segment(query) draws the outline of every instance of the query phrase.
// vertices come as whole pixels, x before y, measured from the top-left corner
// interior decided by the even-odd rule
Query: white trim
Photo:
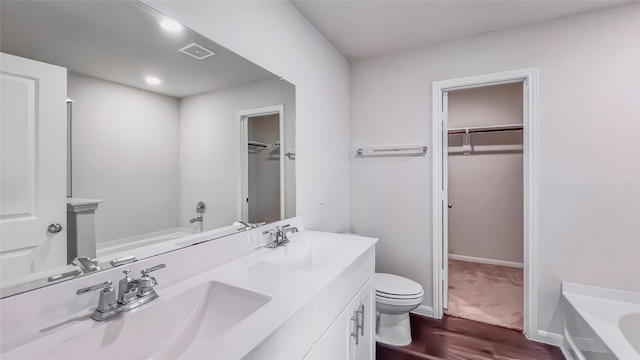
[[[541,330],[537,330],[537,336],[533,337],[527,336],[528,339],[531,340],[551,345],[561,347],[563,346],[564,340],[563,336],[559,334],[554,333]]]
[[[524,207],[524,332],[526,336],[536,335],[534,339],[541,338],[547,339],[546,335],[539,335],[538,326],[538,68],[533,68],[523,69],[468,77],[434,82],[432,90],[432,233],[432,261],[433,307],[434,317],[441,318],[443,314],[443,290],[440,286],[443,276],[441,255],[443,247],[442,234],[442,211],[441,207],[442,195],[442,157],[443,151],[441,111],[443,105],[441,93],[456,90],[510,83],[523,82],[523,146],[524,180],[523,185]]]
[[[580,360],[578,359],[574,358],[569,351],[566,346],[562,345],[564,346],[560,346],[562,353],[566,360]]]
[[[417,308],[410,312],[412,313],[423,316],[429,317],[433,317],[433,308],[428,306],[423,305],[419,305],[418,308]]]
[[[448,257],[449,259],[454,260],[469,262],[486,264],[518,268],[523,268],[525,264],[521,263],[502,260],[483,258],[467,256],[454,254],[449,254]]]
[[[244,221],[248,221],[248,208],[246,200],[248,193],[248,159],[247,148],[248,144],[247,133],[248,129],[246,120],[251,117],[279,114],[279,130],[280,146],[279,150],[280,156],[280,218],[284,220],[285,216],[286,195],[285,188],[285,153],[286,145],[285,141],[284,104],[276,105],[253,109],[243,110],[236,112],[236,121],[238,125],[238,143],[240,147],[239,155],[237,161],[238,165],[237,172],[240,180],[237,192],[240,200],[240,205],[237,212],[238,218]]]

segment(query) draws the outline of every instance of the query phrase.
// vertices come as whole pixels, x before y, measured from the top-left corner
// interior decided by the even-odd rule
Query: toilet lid
[[[421,285],[414,281],[400,276],[383,273],[375,273],[375,284],[376,292],[385,295],[409,296],[414,295],[423,295],[423,289]]]

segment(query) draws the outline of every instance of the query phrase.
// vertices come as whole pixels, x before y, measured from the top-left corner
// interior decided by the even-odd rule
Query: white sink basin
[[[191,345],[201,339],[212,339],[224,333],[256,311],[271,300],[270,296],[217,282],[209,281],[166,299],[162,298],[147,305],[127,313],[106,323],[100,324],[88,332],[68,339],[52,348],[45,349],[26,357],[55,359],[178,359]]]
[[[328,264],[335,256],[339,255],[340,250],[349,242],[343,239],[337,239],[326,237],[307,236],[304,235],[300,236],[293,236],[289,244],[272,249],[269,249],[265,255],[262,262],[272,265],[283,266],[295,269],[304,270],[310,270],[316,267]]]

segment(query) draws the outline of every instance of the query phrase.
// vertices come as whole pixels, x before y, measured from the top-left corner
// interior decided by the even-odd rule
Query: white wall
[[[465,157],[462,151],[463,135],[449,135],[448,176],[448,199],[452,207],[448,212],[449,227],[448,225],[449,254],[519,263],[523,263],[523,175],[522,132],[478,133],[470,136],[473,152]],[[510,84],[448,92],[448,128],[454,128],[494,125],[522,124],[523,104],[522,83]]]
[[[561,332],[560,297],[561,280],[634,291],[640,291],[640,136],[640,44],[639,40],[640,4],[625,6],[443,44],[415,51],[359,61],[351,65],[351,141],[353,146],[424,141],[431,139],[431,89],[433,81],[528,67],[540,67],[539,152],[539,329],[557,333]],[[412,278],[426,287],[424,305],[431,306],[431,156],[421,158],[351,159],[352,232],[380,238],[377,248],[377,270],[392,272]]]
[[[296,148],[297,214],[304,217],[305,227],[337,232],[349,230],[349,66],[345,58],[287,1],[251,2],[189,2],[144,0],[151,6],[187,26],[296,85]],[[318,205],[318,192],[321,187],[326,191],[325,205]]]
[[[102,242],[179,226],[178,217],[179,182],[179,122],[178,99],[79,74],[68,73],[68,95],[73,101],[73,197],[104,199],[96,211],[96,242]]]
[[[188,220],[196,216],[195,208],[198,201],[205,201],[208,210],[204,215],[203,227],[205,231],[229,225],[239,219],[240,200],[239,195],[240,178],[238,170],[240,155],[240,139],[238,135],[239,127],[236,117],[237,111],[284,104],[285,128],[294,127],[285,132],[286,141],[291,139],[287,136],[294,131],[296,119],[294,86],[285,81],[273,79],[182,98],[180,104],[180,223],[186,227],[194,227],[199,224],[189,224]]]
[[[249,192],[248,221],[253,223],[260,222],[273,222],[281,219],[280,204],[280,149],[275,147],[275,143],[279,141],[279,115],[275,114],[248,118],[248,140],[269,144],[271,147],[255,152],[248,152],[248,186]]]

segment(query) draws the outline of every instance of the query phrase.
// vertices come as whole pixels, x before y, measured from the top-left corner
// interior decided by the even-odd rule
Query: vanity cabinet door
[[[350,302],[316,344],[314,348],[305,356],[304,360],[370,360],[375,358],[375,308],[374,285],[372,277]]]
[[[373,284],[371,279],[360,294],[360,299],[358,310],[361,318],[360,321],[361,328],[359,330],[359,343],[356,349],[355,359],[360,360],[369,360],[375,358],[375,298],[373,292],[373,287],[368,285]]]
[[[351,335],[356,332],[356,309],[360,304],[356,296],[325,333],[316,345],[315,357],[319,360],[351,360],[355,358],[355,352],[357,347],[355,343],[355,337]]]

